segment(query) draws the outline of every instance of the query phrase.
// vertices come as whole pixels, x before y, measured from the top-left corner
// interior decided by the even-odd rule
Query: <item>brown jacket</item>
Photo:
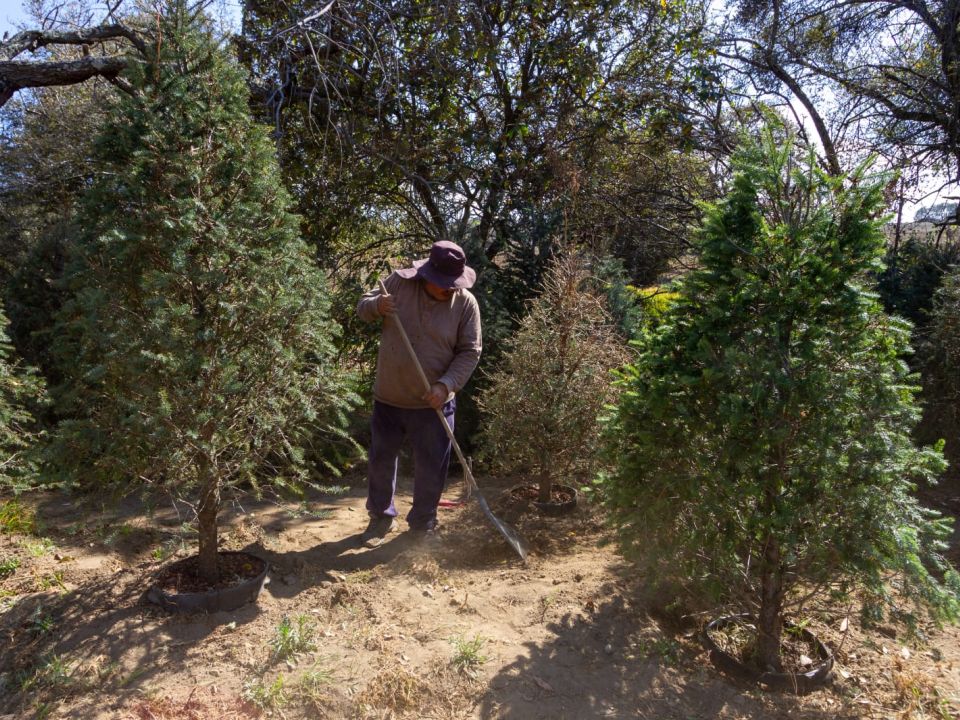
[[[388,291],[395,299],[398,315],[430,383],[443,382],[450,391],[449,399],[464,386],[477,366],[482,348],[480,311],[475,297],[466,289],[457,290],[448,302],[437,301],[428,295],[420,279],[404,279],[393,273],[384,283]],[[377,364],[374,394],[376,400],[397,407],[414,409],[430,407],[422,398],[425,391],[405,348],[395,322],[387,321],[383,326]],[[381,292],[377,288],[363,295],[357,305],[357,314],[363,321],[372,322],[381,318],[376,305]]]

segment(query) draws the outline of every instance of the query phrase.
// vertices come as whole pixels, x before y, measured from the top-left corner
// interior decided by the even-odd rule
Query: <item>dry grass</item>
[[[898,696],[898,717],[902,720],[950,720],[957,717],[956,713],[960,708],[952,707],[946,693],[939,688],[927,674],[913,670],[897,669],[892,676],[893,684]]]
[[[214,718],[218,720],[235,720],[260,717],[259,712],[238,698],[223,699],[194,691],[185,699],[175,700],[168,697],[152,698],[139,701],[133,708],[130,714],[123,717],[138,720],[210,720]]]

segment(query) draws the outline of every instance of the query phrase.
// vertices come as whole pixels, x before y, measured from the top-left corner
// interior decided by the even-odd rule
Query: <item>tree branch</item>
[[[44,87],[76,84],[97,76],[113,79],[127,67],[128,58],[124,56],[105,56],[101,57],[89,57],[73,61],[41,63],[17,62],[0,62],[0,108],[12,97],[17,90],[32,87]]]
[[[23,31],[0,43],[0,60],[9,61],[25,51],[35,52],[40,48],[50,45],[88,45],[108,40],[125,39],[132,43],[139,51],[144,52],[146,47],[142,38],[132,29],[120,24],[109,24],[67,32],[28,30]]]

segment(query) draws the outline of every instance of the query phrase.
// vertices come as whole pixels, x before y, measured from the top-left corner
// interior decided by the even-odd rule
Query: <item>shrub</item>
[[[733,186],[726,199],[710,207],[700,235],[701,267],[682,280],[679,300],[622,376],[620,400],[606,433],[615,470],[601,485],[625,551],[663,580],[680,580],[693,590],[740,606],[757,617],[758,633],[754,657],[760,668],[777,667],[785,614],[802,599],[798,590],[864,588],[872,606],[895,601],[886,582],[896,575],[904,596],[928,607],[937,618],[956,618],[960,612],[960,577],[939,554],[950,525],[936,513],[920,507],[911,493],[918,478],[932,479],[945,467],[939,450],[914,446],[910,432],[918,417],[913,378],[901,358],[908,348],[909,324],[886,315],[863,281],[878,268],[884,242],[873,216],[882,207],[881,185],[859,171],[847,180],[831,178],[818,168],[813,153],[802,153],[769,130],[759,144],[745,146],[736,156]]]

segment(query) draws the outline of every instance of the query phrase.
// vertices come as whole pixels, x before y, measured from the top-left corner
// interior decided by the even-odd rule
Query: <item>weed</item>
[[[329,509],[315,509],[310,507],[310,503],[303,501],[295,509],[286,509],[286,514],[293,519],[307,518],[320,519],[326,519],[333,515],[333,510]]]
[[[3,578],[13,574],[20,565],[21,564],[19,559],[11,556],[12,557],[7,557],[0,561],[0,578]]]
[[[32,557],[41,557],[53,551],[56,547],[54,543],[51,539],[43,537],[38,539],[36,542],[26,541],[22,544]]]
[[[61,569],[49,574],[37,577],[35,584],[39,591],[45,591],[53,588],[58,587],[62,593],[66,593],[67,589],[64,580],[64,573]]]
[[[17,603],[18,593],[12,590],[0,590],[0,612],[5,612],[12,608]]]
[[[374,570],[369,569],[365,570],[358,570],[345,577],[348,584],[368,584],[375,578],[376,574]]]
[[[546,621],[546,616],[549,611],[556,603],[560,593],[551,593],[541,597],[539,601],[540,609],[540,622],[542,623]]]
[[[43,606],[39,605],[30,617],[30,631],[40,636],[49,632],[55,627],[55,620],[51,614],[43,612]]]
[[[155,548],[151,553],[151,557],[158,562],[164,562],[186,546],[180,538],[171,538]]]
[[[289,699],[286,694],[284,678],[281,672],[273,682],[267,685],[262,679],[252,680],[244,684],[242,696],[244,700],[252,703],[262,710],[267,711],[280,710],[288,703]]]
[[[671,638],[659,637],[652,641],[649,646],[650,654],[656,655],[664,663],[670,665],[676,662],[679,657],[679,647]]]
[[[296,688],[296,694],[299,699],[318,708],[322,705],[325,698],[324,689],[334,682],[334,677],[329,671],[316,665],[306,672],[299,678]]]
[[[316,645],[314,641],[315,629],[313,622],[307,615],[301,614],[296,617],[295,621],[291,621],[288,615],[284,617],[276,628],[274,639],[271,644],[275,660],[282,660],[302,652],[306,652],[316,649]]]
[[[34,511],[24,506],[16,498],[0,504],[0,532],[8,533],[33,534],[36,530],[36,519]]]
[[[133,670],[127,675],[119,680],[119,686],[122,688],[129,687],[150,670],[150,666],[146,665],[140,665]]]
[[[128,537],[133,534],[136,528],[128,524],[124,523],[117,525],[110,523],[103,523],[98,532],[102,541],[107,545],[112,545],[120,540]]]
[[[73,675],[73,663],[69,661],[62,655],[53,654],[46,658],[43,663],[30,669],[22,671],[16,677],[21,692],[25,693],[43,687],[63,691],[72,689],[76,684]]]
[[[480,652],[486,640],[478,634],[469,640],[461,636],[455,637],[450,640],[454,647],[454,653],[451,663],[458,671],[471,676],[475,675],[480,666],[484,664],[488,658]]]
[[[935,685],[930,677],[918,672],[902,670],[893,674],[893,683],[899,695],[900,704],[905,710],[902,717],[919,718],[937,718],[941,720],[949,720],[953,717],[948,700],[943,691]]]

